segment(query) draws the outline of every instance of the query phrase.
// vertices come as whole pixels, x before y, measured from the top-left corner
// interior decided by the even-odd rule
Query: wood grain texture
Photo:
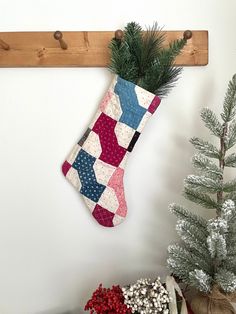
[[[0,46],[0,67],[106,67],[109,61],[109,52],[108,45],[110,41],[114,36],[114,32],[108,31],[76,31],[72,32],[63,32],[63,39],[68,46],[68,49],[61,49],[59,42],[54,37],[54,32],[0,32],[0,39],[10,46],[10,50],[5,50]],[[176,65],[180,66],[200,66],[208,64],[208,31],[192,31],[193,35],[185,47],[181,55],[176,58]],[[166,31],[166,40],[165,45],[172,40],[183,37],[183,31]]]

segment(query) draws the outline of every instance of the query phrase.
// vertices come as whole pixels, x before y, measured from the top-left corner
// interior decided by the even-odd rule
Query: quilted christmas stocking
[[[116,75],[103,99],[93,120],[89,127],[77,144],[75,145],[62,167],[63,173],[72,185],[81,193],[84,200],[92,214],[98,223],[106,227],[112,227],[121,223],[124,219],[127,213],[127,207],[125,199],[123,182],[124,170],[127,158],[132,151],[145,125],[160,103],[160,98],[155,95],[136,85],[117,76]]]

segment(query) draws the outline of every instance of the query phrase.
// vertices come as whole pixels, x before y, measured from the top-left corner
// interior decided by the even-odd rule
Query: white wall
[[[205,135],[199,116],[199,109],[206,105],[219,111],[228,81],[236,70],[236,57],[235,20],[236,0],[183,0],[109,1],[105,0],[93,1],[0,0],[0,31],[67,30],[111,30],[121,28],[128,22],[134,20],[145,26],[156,20],[167,29],[209,29],[209,65],[204,67],[193,67],[185,68],[177,86],[163,102],[146,128],[134,150],[127,167],[125,185],[129,214],[125,222],[114,229],[106,229],[98,225],[90,215],[80,197],[61,174],[60,167],[67,154],[85,130],[111,79],[110,73],[105,69],[0,69],[0,149],[1,153],[0,200],[0,314],[14,314],[59,313],[77,308],[81,309],[92,292],[101,281],[106,287],[114,283],[123,285],[145,276],[166,275],[166,251],[168,244],[177,238],[174,228],[175,220],[167,211],[168,204],[173,201],[188,204],[181,196],[183,178],[192,171],[189,161],[193,150],[188,140],[192,135]]]

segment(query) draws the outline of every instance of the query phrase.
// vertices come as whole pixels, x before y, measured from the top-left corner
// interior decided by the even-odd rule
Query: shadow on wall
[[[45,311],[34,313],[37,314],[83,314],[84,312],[83,310],[79,308],[71,310],[67,310],[58,308],[57,309],[45,310]]]
[[[171,141],[173,145],[167,148],[164,142],[162,147],[156,147],[157,153],[161,150],[164,156],[161,167],[161,175],[162,179],[161,186],[161,190],[157,192],[153,199],[151,208],[149,208],[149,215],[147,215],[144,224],[149,226],[140,237],[140,241],[145,241],[141,255],[139,259],[150,263],[145,266],[158,275],[163,276],[168,271],[166,268],[167,248],[172,238],[174,242],[180,240],[175,230],[176,219],[172,214],[168,212],[168,207],[170,203],[175,202],[195,211],[196,206],[199,214],[203,216],[206,215],[205,210],[187,200],[182,196],[183,186],[183,180],[187,175],[195,173],[191,163],[191,158],[195,151],[193,147],[189,142],[189,139],[194,136],[207,139],[209,133],[202,123],[200,116],[200,109],[207,106],[214,109],[212,100],[214,93],[214,82],[211,78],[207,83],[201,84],[195,90],[196,98],[193,94],[193,103],[188,105],[194,106],[192,113],[192,121],[188,122],[190,125],[191,134],[185,134],[182,132],[173,133]],[[174,118],[178,121],[184,121],[184,115],[181,110],[175,112]],[[163,196],[168,195],[168,198]]]

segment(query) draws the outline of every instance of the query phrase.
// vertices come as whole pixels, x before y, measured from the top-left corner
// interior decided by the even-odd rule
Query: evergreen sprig
[[[164,32],[162,32],[156,23],[144,33],[138,23],[132,22],[127,24],[124,30],[124,35],[122,40],[114,38],[111,41],[109,47],[111,51],[111,59],[109,68],[112,72],[117,74],[124,79],[129,81],[159,96],[165,96],[175,84],[180,74],[182,69],[174,66],[175,59],[181,52],[187,41],[185,38],[172,41],[166,49],[163,45],[166,37]]]
[[[197,204],[202,206],[208,209],[213,209],[218,208],[218,205],[216,201],[207,194],[206,193],[202,193],[187,187],[184,187],[184,192],[183,194],[185,198],[196,203]]]
[[[226,152],[236,144],[236,75],[234,75],[228,86],[221,115],[222,123],[218,120],[214,112],[209,109],[203,109],[201,112],[201,117],[205,125],[211,132],[215,136],[219,137],[219,148],[209,142],[196,137],[192,138],[190,141],[198,152],[193,156],[192,161],[193,165],[200,175],[188,175],[184,182],[184,194],[185,198],[195,203],[208,209],[215,209],[215,217],[207,221],[199,216],[194,214],[181,206],[176,204],[169,205],[171,212],[175,214],[178,220],[176,226],[177,231],[183,242],[183,244],[169,246],[169,252],[168,265],[172,273],[184,282],[203,292],[208,293],[212,291],[213,286],[218,287],[224,293],[231,293],[236,291],[236,182],[236,178],[230,181],[224,181],[224,173],[225,167],[236,168],[236,152],[229,154]],[[219,165],[214,164],[216,159]],[[214,158],[213,162],[210,158]]]
[[[209,176],[210,178],[217,179],[221,178],[222,174],[222,169],[221,169],[212,161],[208,158],[204,156],[201,154],[195,154],[192,158],[192,163],[193,165],[199,172]]]
[[[218,137],[221,137],[223,129],[222,125],[221,125],[213,111],[208,108],[204,108],[201,112],[201,117],[203,121],[204,122],[206,127],[212,131],[212,135],[213,134]]]
[[[236,179],[234,179],[232,180],[227,182],[223,184],[223,191],[227,193],[234,192],[236,191]]]
[[[199,216],[192,213],[186,209],[184,207],[174,203],[173,203],[169,205],[169,209],[171,213],[175,214],[176,217],[181,220],[185,220],[189,222],[199,226],[201,228],[206,228],[207,224],[206,220],[203,218]]]
[[[225,166],[228,167],[236,167],[236,153],[233,153],[229,155],[225,158]]]
[[[220,181],[218,180],[214,180],[205,176],[192,175],[188,175],[184,181],[186,187],[189,188],[194,189],[201,192],[201,191],[210,193],[214,193],[218,192],[222,190],[222,185]]]
[[[205,141],[197,137],[193,137],[190,141],[197,150],[201,153],[208,157],[219,159],[220,158],[220,154],[218,149],[212,144],[207,141]]]
[[[229,127],[227,137],[226,135],[225,141],[226,149],[228,150],[236,144],[236,120],[233,120]]]
[[[231,121],[234,117],[236,113],[236,74],[235,74],[230,82],[229,81],[228,87],[224,101],[223,107],[223,111],[221,114],[221,116],[224,122],[226,123]]]
[[[231,192],[227,194],[224,195],[224,200],[223,198],[224,201],[228,200],[232,200],[236,205],[236,191],[232,191],[234,192]]]

